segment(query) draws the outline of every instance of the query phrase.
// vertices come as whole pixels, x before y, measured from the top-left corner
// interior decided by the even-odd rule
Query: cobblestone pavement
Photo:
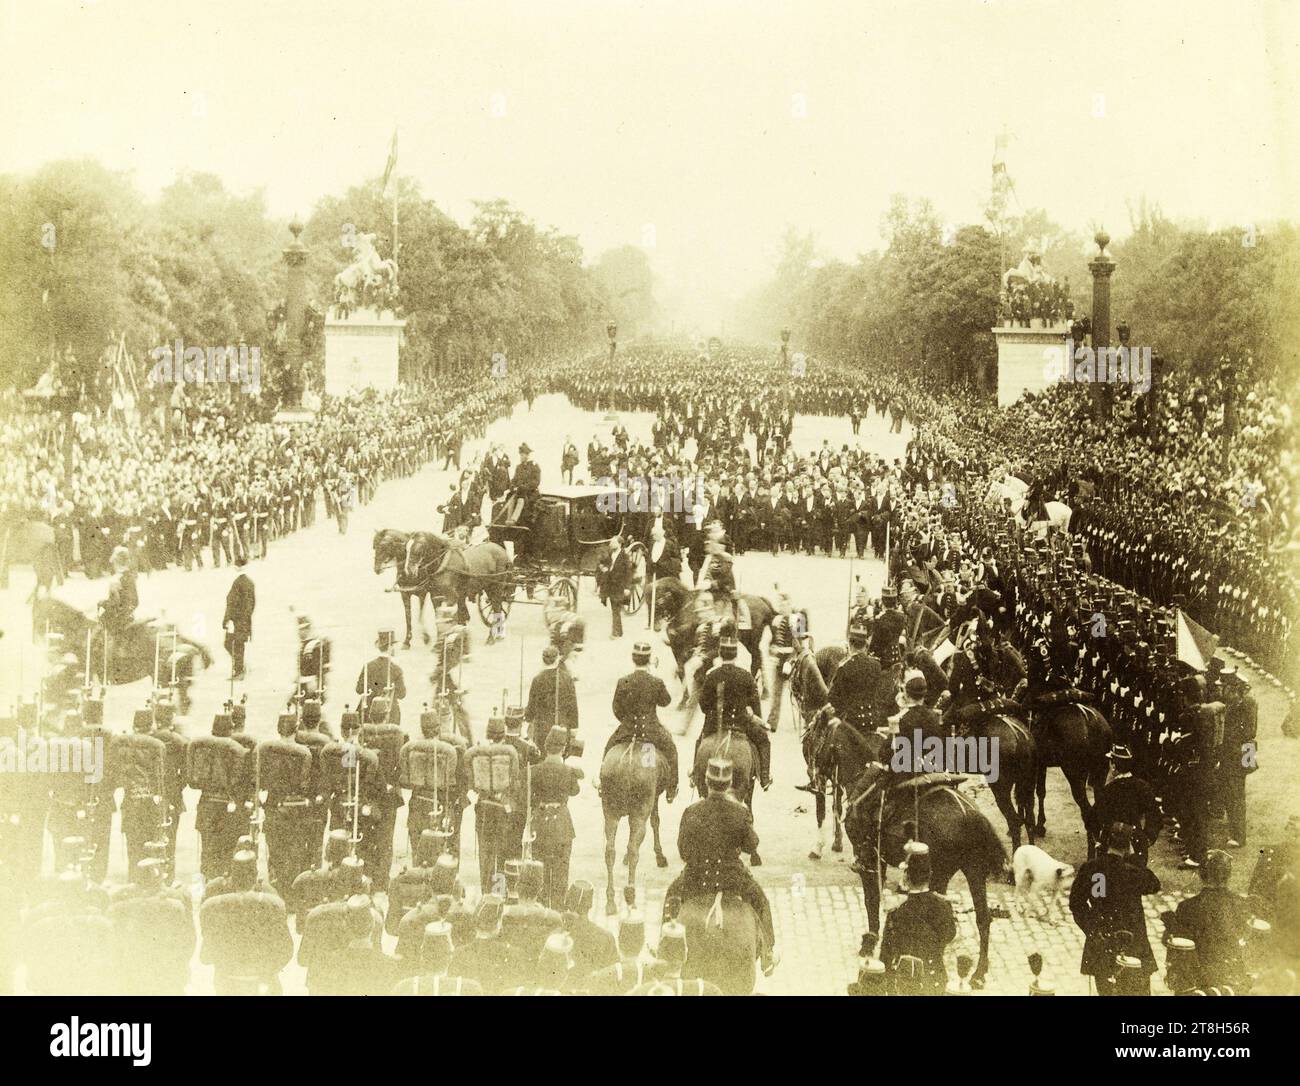
[[[249,564],[258,595],[247,682],[234,685],[234,696],[248,695],[250,733],[269,737],[278,711],[291,689],[296,641],[294,610],[309,615],[317,629],[333,639],[335,659],[325,716],[334,727],[380,628],[400,628],[400,598],[386,591],[393,573],[372,573],[370,537],[380,527],[414,528],[439,524],[434,508],[449,493],[453,475],[429,466],[410,478],[387,482],[371,504],[356,510],[346,536],[322,516],[312,529],[271,544],[269,557]],[[850,869],[851,852],[807,858],[815,837],[810,796],[795,787],[807,778],[788,707],[773,743],[774,786],[753,801],[764,864],[753,872],[772,898],[784,962],[760,990],[773,993],[840,994],[856,975],[858,943],[866,925],[859,881]],[[629,669],[631,642],[645,634],[646,614],[628,617],[626,637],[614,642],[590,580],[582,580],[579,607],[588,625],[587,649],[576,663],[587,784],[571,805],[577,831],[571,875],[595,883],[600,904],[605,881],[603,818],[591,783],[597,772],[605,738],[615,725],[608,709],[615,679]],[[229,691],[227,658],[220,648],[220,622],[232,569],[171,570],[140,577],[141,614],[161,614],[213,648],[218,662],[197,680],[187,734],[203,734]],[[747,554],[736,563],[743,589],[764,594],[777,582],[810,611],[810,628],[819,643],[839,639],[855,578],[875,594],[884,578],[881,561]],[[1059,905],[1056,924],[1015,917],[993,921],[988,992],[1021,993],[1029,986],[1028,953],[1042,951],[1058,992],[1084,992],[1086,983],[1077,970],[1082,938]],[[512,697],[538,668],[546,638],[539,607],[520,605],[512,610],[504,643],[486,646],[483,628],[474,617],[474,652],[462,675],[476,735],[507,687]],[[567,433],[582,447],[594,431],[608,433],[613,418],[576,410],[552,395],[490,427],[489,436],[513,450],[524,439],[535,449],[546,484],[557,480],[560,450]],[[1283,699],[1265,685],[1257,689],[1268,769],[1252,778],[1250,815],[1265,842],[1283,823],[1274,798],[1300,769],[1295,746],[1276,740]],[[0,705],[35,683],[35,651],[28,640],[30,573],[20,569],[0,599],[0,623],[8,633],[0,666]],[[675,843],[680,812],[693,797],[686,792],[663,812],[662,841],[670,866],[656,868],[648,838],[640,856],[636,893],[654,932],[663,893],[680,866]],[[1076,868],[1087,855],[1080,819],[1059,772],[1049,774],[1046,850]],[[404,705],[407,730],[414,730],[433,659],[416,637],[415,647],[397,653],[411,692]],[[1176,895],[1196,890],[1196,877],[1173,869],[1179,856],[1164,839],[1154,848],[1151,861],[1167,892],[1147,903],[1150,918]],[[853,440],[846,420],[798,419],[796,448]],[[109,692],[106,719],[120,730],[149,694],[145,681]],[[902,456],[909,433],[891,434],[878,417],[864,422],[861,442],[889,457]],[[958,904],[961,934],[949,957],[978,947],[964,884],[959,875],[948,889]],[[177,871],[183,879],[197,869],[192,810],[181,818]],[[106,588],[75,575],[59,594],[90,610]],[[1002,835],[1006,829],[982,784],[975,799]],[[122,840],[115,835],[110,871],[119,878],[126,872]],[[635,435],[649,435],[649,415],[619,416]],[[699,718],[678,744],[683,764],[689,763]],[[627,871],[622,864],[623,827],[614,882],[620,902]],[[674,692],[670,652],[659,642],[659,665]],[[207,968],[196,965],[194,990],[210,990]],[[470,844],[461,870],[468,881],[477,864]],[[405,832],[399,816],[396,859],[404,860]],[[1004,903],[1009,887],[990,887],[993,902]],[[286,990],[302,990],[292,968],[286,974]],[[1250,870],[1244,856],[1238,881]],[[482,445],[467,444],[466,458]]]

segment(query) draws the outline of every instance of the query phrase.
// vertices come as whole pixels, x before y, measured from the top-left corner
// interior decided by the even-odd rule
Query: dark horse
[[[829,731],[822,727],[821,708],[827,703],[829,684],[839,666],[848,655],[847,645],[839,644],[826,646],[814,652],[805,640],[802,650],[794,657],[790,678],[791,693],[799,716],[803,752],[815,801],[817,836],[808,858],[820,859],[824,849],[824,827],[827,810],[827,791],[830,791],[833,820],[832,852],[842,852],[843,787],[833,749],[823,751],[822,746]]]
[[[677,675],[686,687],[691,681],[685,674],[685,666],[694,651],[697,633],[701,620],[697,615],[696,604],[700,590],[688,588],[679,578],[665,577],[657,580],[653,586],[657,623],[662,621],[666,631],[667,640],[677,664]],[[736,637],[750,655],[750,670],[762,687],[765,681],[762,671],[761,643],[764,631],[770,628],[775,612],[773,605],[763,597],[743,593],[742,597],[749,609],[751,625],[749,629],[739,629]]]
[[[1047,768],[1060,767],[1069,784],[1073,798],[1079,807],[1088,838],[1089,858],[1095,854],[1099,828],[1093,824],[1093,803],[1089,798],[1087,788],[1092,786],[1094,798],[1105,784],[1109,768],[1107,756],[1113,741],[1113,731],[1106,717],[1094,707],[1076,702],[1065,702],[1038,711],[1034,732],[1037,748],[1037,769],[1036,792],[1038,802],[1035,832],[1041,836],[1046,832],[1044,800]]]
[[[397,577],[395,589],[401,594],[405,620],[405,632],[404,647],[409,648],[412,640],[411,600],[418,599],[418,616],[423,627],[424,602],[433,600],[429,571],[416,570],[413,577],[408,571],[408,564],[419,537],[427,533],[408,533],[393,529],[381,529],[374,534],[372,545],[374,560],[374,573],[379,574],[389,565],[395,566]],[[430,640],[426,630],[423,635],[426,643]]]
[[[79,668],[85,669],[89,631],[92,680],[109,684],[125,684],[153,676],[158,645],[157,636],[162,633],[162,644],[168,651],[167,655],[157,657],[160,682],[175,677],[182,713],[189,709],[188,688],[195,674],[195,661],[205,668],[212,664],[211,652],[201,644],[178,634],[173,645],[170,631],[153,622],[136,622],[124,632],[109,639],[109,650],[105,661],[103,629],[100,625],[72,605],[50,596],[42,596],[34,603],[34,620],[39,630],[62,635],[63,651],[73,653],[77,658]]]
[[[928,783],[924,777],[895,786],[882,803],[866,801],[869,787],[880,771],[868,770],[850,787],[845,826],[857,857],[870,928],[863,938],[862,953],[873,953],[879,942],[881,892],[887,864],[898,865],[904,857],[904,846],[911,838],[928,844],[932,863],[931,888],[942,895],[956,872],[964,873],[970,892],[979,936],[979,959],[970,980],[972,987],[982,988],[989,965],[988,951],[991,916],[987,894],[987,879],[1003,870],[1007,855],[993,826],[968,798],[946,783]]]
[[[463,547],[448,537],[432,532],[407,533],[384,528],[376,533],[373,542],[375,572],[379,573],[389,564],[395,565],[398,579],[396,589],[402,594],[406,621],[405,645],[409,648],[412,633],[411,626],[410,601],[413,596],[420,599],[421,615],[425,599],[447,599],[456,601],[458,622],[469,623],[467,600],[485,590],[495,605],[504,589],[504,576],[511,564],[507,552],[499,544],[487,542]]]

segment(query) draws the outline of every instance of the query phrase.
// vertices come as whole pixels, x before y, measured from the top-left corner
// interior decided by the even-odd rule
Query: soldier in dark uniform
[[[1162,815],[1153,789],[1147,781],[1133,774],[1134,760],[1130,747],[1117,743],[1107,754],[1114,768],[1114,774],[1098,796],[1093,812],[1094,825],[1101,831],[1100,846],[1105,851],[1109,846],[1108,833],[1113,824],[1123,824],[1133,829],[1133,848],[1136,856],[1145,866],[1150,846],[1156,841],[1162,827]]]
[[[155,736],[151,735],[152,715],[148,709],[135,712],[132,735],[114,736],[109,748],[110,772],[114,787],[122,789],[121,828],[127,842],[128,871],[133,871],[145,854],[145,843],[158,839],[164,819],[166,746]]]
[[[113,926],[113,946],[117,967],[118,986],[114,994],[135,995],[183,995],[189,980],[190,964],[197,943],[191,899],[184,890],[166,885],[164,878],[164,861],[151,857],[140,862],[133,885],[115,896],[107,914]]]
[[[241,570],[232,584],[227,596],[223,625],[225,632],[225,646],[232,658],[232,677],[237,680],[245,677],[245,647],[252,635],[252,619],[255,606],[255,589],[252,581],[242,569],[246,564],[246,558],[242,550],[236,554],[235,563]]]
[[[618,961],[619,955],[616,940],[610,932],[590,918],[595,899],[595,889],[589,881],[577,880],[569,887],[564,899],[563,910],[565,927],[574,940],[575,980],[585,981],[594,974]]]
[[[1246,777],[1258,766],[1257,742],[1258,706],[1250,691],[1249,684],[1233,666],[1223,668],[1222,677],[1225,706],[1224,733],[1218,770],[1220,797],[1227,817],[1228,829],[1227,848],[1237,848],[1245,844],[1247,839],[1246,804]]]
[[[446,836],[446,845],[459,857],[461,825],[468,785],[467,742],[456,732],[450,715],[431,710],[421,713],[421,737],[404,744],[399,756],[401,786],[410,790],[407,821],[411,850],[413,855],[424,831],[435,831]]]
[[[450,974],[478,983],[486,994],[495,994],[509,987],[523,977],[532,964],[521,960],[518,954],[501,938],[505,901],[500,895],[486,894],[480,902],[474,917],[474,934],[472,940],[455,948],[448,970]]]
[[[401,722],[400,700],[405,698],[407,693],[402,669],[394,660],[392,654],[394,635],[391,630],[379,631],[376,643],[379,654],[367,664],[358,677],[354,691],[363,698],[364,714],[368,719],[374,715],[370,710],[372,702],[380,698],[386,699],[384,709],[388,722],[399,726]]]
[[[905,846],[906,857],[903,865],[906,896],[902,903],[886,915],[879,954],[893,980],[896,994],[943,994],[948,986],[943,952],[956,936],[956,926],[953,908],[946,898],[930,890],[931,865],[929,847],[922,842],[911,841]]]
[[[769,903],[763,891],[741,861],[740,853],[756,853],[759,843],[750,812],[729,793],[732,783],[732,764],[724,759],[710,759],[706,772],[707,796],[683,811],[679,831],[678,846],[685,868],[667,890],[665,898],[665,919],[675,919],[678,903],[691,894],[725,892],[736,893],[753,908],[758,921],[761,965],[765,973],[770,974],[777,961],[774,931]]]
[[[1248,979],[1243,950],[1250,928],[1252,912],[1246,899],[1228,889],[1232,868],[1231,855],[1220,850],[1209,850],[1200,871],[1203,887],[1199,893],[1179,903],[1172,915],[1165,914],[1167,937],[1191,939],[1194,943],[1194,975],[1183,979],[1188,983],[1178,985],[1179,991],[1191,988],[1230,987],[1236,991],[1241,991]]]
[[[523,710],[513,707],[507,710],[505,718],[506,733],[503,741],[517,751],[522,777],[516,800],[511,806],[507,822],[507,833],[502,855],[505,860],[516,860],[523,856],[523,842],[530,810],[529,800],[532,769],[543,760],[542,751],[522,735]]]
[[[451,924],[445,921],[433,921],[425,927],[421,944],[419,974],[399,981],[394,990],[394,995],[449,996],[480,996],[485,994],[482,986],[477,980],[456,975],[448,975],[454,954]]]
[[[200,792],[195,824],[200,838],[200,873],[205,880],[228,874],[236,843],[247,823],[243,808],[249,789],[244,746],[231,738],[232,722],[228,712],[214,717],[211,736],[197,738],[189,745],[186,774],[188,786]]]
[[[296,714],[282,713],[277,720],[277,737],[259,743],[255,751],[257,788],[266,794],[264,809],[268,852],[268,872],[272,886],[281,897],[288,895],[297,876],[312,867],[315,861],[314,849],[320,845],[312,840],[313,810],[311,749],[295,740],[298,724]]]
[[[278,896],[257,888],[256,871],[257,861],[255,852],[241,850],[233,859],[230,891],[210,897],[201,905],[199,916],[202,941],[200,961],[214,967],[214,989],[217,994],[255,994],[260,990],[280,995],[279,973],[293,957],[294,946],[284,902]]]
[[[488,723],[485,741],[470,748],[466,756],[469,773],[469,786],[475,796],[475,823],[480,870],[480,886],[485,895],[494,892],[498,886],[505,859],[504,853],[511,814],[522,798],[522,770],[517,749],[506,742],[505,719],[495,715]]]
[[[765,791],[771,784],[770,765],[770,738],[761,717],[761,704],[757,684],[751,673],[734,663],[738,646],[733,629],[724,627],[719,643],[720,663],[706,674],[701,682],[699,699],[704,718],[700,738],[730,729],[742,731],[750,740],[757,756],[758,781]]]
[[[651,671],[651,647],[648,642],[640,641],[633,646],[632,658],[635,669],[617,681],[612,701],[612,712],[619,724],[606,743],[602,758],[615,746],[624,743],[651,743],[668,767],[665,797],[670,804],[677,796],[679,771],[677,749],[672,736],[658,719],[657,710],[671,704],[672,698],[662,679]]]
[[[533,851],[544,867],[543,903],[551,909],[562,909],[567,892],[571,850],[575,834],[568,806],[569,798],[578,795],[583,772],[580,767],[567,765],[564,760],[570,737],[565,728],[550,729],[546,736],[543,761],[533,769],[531,785]]]
[[[883,682],[881,661],[868,650],[869,634],[865,627],[858,625],[850,628],[848,641],[850,653],[835,671],[828,689],[828,706],[834,715],[865,733],[874,729],[880,714],[880,693]]]

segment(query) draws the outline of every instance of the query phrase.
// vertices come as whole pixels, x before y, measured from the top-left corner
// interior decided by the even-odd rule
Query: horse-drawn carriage
[[[500,587],[496,593],[482,587],[475,598],[482,621],[491,626],[497,613],[508,615],[513,603],[552,603],[568,611],[576,611],[582,577],[596,577],[601,556],[606,553],[611,540],[622,532],[622,515],[604,510],[603,505],[618,502],[618,489],[592,485],[562,485],[545,489],[533,498],[529,516],[513,521],[501,515],[506,503],[502,503],[487,530],[489,539],[499,545],[513,544],[515,561],[511,568],[499,575]],[[634,541],[626,545],[634,576],[625,611],[635,614],[642,607],[645,596],[646,551],[642,542]]]

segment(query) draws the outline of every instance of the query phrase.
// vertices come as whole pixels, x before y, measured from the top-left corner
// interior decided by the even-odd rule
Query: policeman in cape
[[[682,900],[694,894],[734,893],[752,907],[758,922],[761,966],[769,976],[778,961],[770,905],[765,894],[741,860],[741,853],[755,854],[759,843],[750,811],[732,795],[733,767],[728,759],[714,758],[709,760],[705,773],[706,795],[683,812],[679,830],[678,849],[686,867],[667,890],[665,898],[665,919],[676,919]]]
[[[706,674],[701,681],[699,699],[704,721],[696,747],[697,767],[700,742],[709,735],[723,735],[728,729],[743,732],[752,744],[757,758],[757,775],[760,786],[765,790],[771,786],[770,761],[770,737],[761,716],[760,696],[757,684],[752,674],[735,663],[738,647],[735,628],[724,624],[719,640],[719,663]]]

